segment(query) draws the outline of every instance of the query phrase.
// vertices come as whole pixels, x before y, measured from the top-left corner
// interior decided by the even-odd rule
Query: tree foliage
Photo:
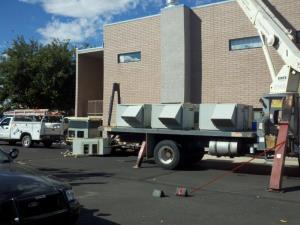
[[[43,108],[56,109],[70,111],[74,106],[75,82],[75,68],[74,49],[69,49],[69,43],[56,40],[48,44],[44,45],[35,40],[26,41],[22,36],[13,40],[12,44],[5,52],[9,58],[0,64],[0,81],[2,85],[0,89],[0,101],[8,100],[13,105],[25,108]]]

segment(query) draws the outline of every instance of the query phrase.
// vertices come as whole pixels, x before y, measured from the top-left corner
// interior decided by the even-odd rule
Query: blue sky
[[[44,43],[51,41],[54,37],[62,40],[67,39],[77,46],[88,43],[92,46],[102,46],[102,28],[104,24],[146,16],[159,13],[160,9],[164,6],[166,0],[0,0],[0,49],[1,53],[10,43],[10,41],[18,35],[24,35],[26,39],[32,38],[37,39]],[[191,7],[215,2],[219,2],[223,0],[181,0],[179,2]]]

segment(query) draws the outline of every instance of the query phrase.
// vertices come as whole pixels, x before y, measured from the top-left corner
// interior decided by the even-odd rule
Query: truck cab
[[[0,123],[0,139],[10,139],[10,130],[13,118],[11,117],[6,117],[2,118],[2,119]]]

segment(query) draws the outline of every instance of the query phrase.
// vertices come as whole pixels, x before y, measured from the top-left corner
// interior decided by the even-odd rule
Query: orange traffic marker
[[[185,197],[189,196],[188,195],[188,191],[187,188],[182,187],[178,187],[176,190],[176,196]]]

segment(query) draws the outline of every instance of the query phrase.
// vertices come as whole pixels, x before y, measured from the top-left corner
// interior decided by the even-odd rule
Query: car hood
[[[16,163],[9,163],[5,164],[0,164],[0,200],[4,200],[14,198],[26,198],[26,197],[43,195],[43,194],[56,192],[61,189],[65,189],[69,187],[61,182],[54,180],[48,176],[38,173],[34,170],[29,167],[24,166]]]

